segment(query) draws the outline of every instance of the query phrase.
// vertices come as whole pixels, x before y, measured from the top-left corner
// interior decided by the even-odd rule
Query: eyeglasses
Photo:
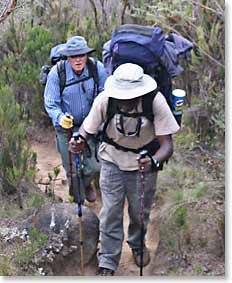
[[[138,137],[140,136],[140,132],[142,123],[142,120],[140,116],[137,120],[137,124],[135,129],[136,130],[131,132],[125,133],[123,122],[123,116],[121,113],[118,118],[117,116],[116,119],[116,128],[120,133],[126,137],[133,137],[137,136]]]
[[[87,55],[85,54],[79,54],[77,55],[71,55],[68,57],[75,58],[79,58],[77,57],[82,58],[85,56]]]

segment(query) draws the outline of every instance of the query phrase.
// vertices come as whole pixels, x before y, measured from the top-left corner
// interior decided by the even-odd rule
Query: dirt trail
[[[66,179],[65,172],[61,164],[60,154],[56,150],[55,137],[55,133],[51,131],[45,131],[42,136],[36,138],[32,145],[32,149],[37,153],[37,166],[36,181],[42,191],[45,191],[46,187],[48,187],[48,183],[49,179],[48,176],[49,172],[54,177],[54,171],[55,166],[60,168],[60,172],[54,184],[55,194],[63,199],[64,202],[68,200],[68,188]]]
[[[55,167],[59,166],[60,172],[57,179],[54,183],[55,194],[59,197],[65,202],[69,201],[68,200],[68,188],[64,169],[61,165],[61,161],[60,156],[56,150],[55,139],[55,133],[50,129],[48,130],[43,130],[42,135],[38,134],[32,145],[32,149],[37,153],[37,168],[36,181],[43,192],[44,192],[48,186],[48,173],[54,175],[53,171]],[[120,262],[119,267],[116,273],[117,276],[135,276],[139,275],[139,268],[134,264],[131,252],[126,242],[127,229],[128,225],[128,221],[127,206],[125,206],[124,224],[125,238],[123,246],[122,255]],[[153,225],[149,225],[148,230],[147,239],[147,243],[148,247],[151,252],[151,256],[154,256],[158,243],[158,233],[153,229]],[[99,215],[101,204],[100,194],[98,191],[98,197],[97,201],[93,204],[87,203],[88,206],[94,210],[97,215]],[[153,207],[151,215],[151,223],[155,222],[155,207]],[[144,276],[149,275],[149,266],[144,268]]]

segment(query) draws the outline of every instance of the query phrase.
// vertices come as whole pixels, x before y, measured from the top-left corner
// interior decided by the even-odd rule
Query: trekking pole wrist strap
[[[152,156],[152,155],[149,154],[148,156],[150,157],[151,161],[151,168],[152,172],[162,170],[163,166],[163,164]]]

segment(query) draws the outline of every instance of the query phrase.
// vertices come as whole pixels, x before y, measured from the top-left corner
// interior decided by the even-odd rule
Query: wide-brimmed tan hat
[[[143,69],[139,66],[135,64],[130,63],[126,63],[121,65],[114,71],[113,75],[109,76],[105,83],[105,88],[104,92],[105,92],[107,96],[122,100],[131,99],[142,96],[156,89],[157,85],[156,81],[150,76],[145,74],[144,73]]]
[[[75,37],[71,37],[66,43],[63,48],[59,49],[59,53],[66,56],[81,55],[90,53],[96,50],[93,48],[89,48],[87,44],[87,42],[84,37],[80,36],[73,36]]]

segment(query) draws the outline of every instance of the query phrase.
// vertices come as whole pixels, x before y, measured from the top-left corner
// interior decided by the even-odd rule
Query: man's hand
[[[65,129],[69,129],[73,127],[73,120],[74,120],[73,116],[69,115],[65,115],[61,117],[60,123],[61,127]]]
[[[137,157],[137,159],[139,163],[139,171],[142,172],[147,172],[151,171],[151,168],[152,164],[151,160],[149,156],[143,157],[139,157],[141,156]]]
[[[72,137],[69,143],[69,151],[75,154],[77,154],[81,153],[84,149],[85,145],[85,141],[84,140],[80,138],[77,140],[76,140],[73,138]]]

